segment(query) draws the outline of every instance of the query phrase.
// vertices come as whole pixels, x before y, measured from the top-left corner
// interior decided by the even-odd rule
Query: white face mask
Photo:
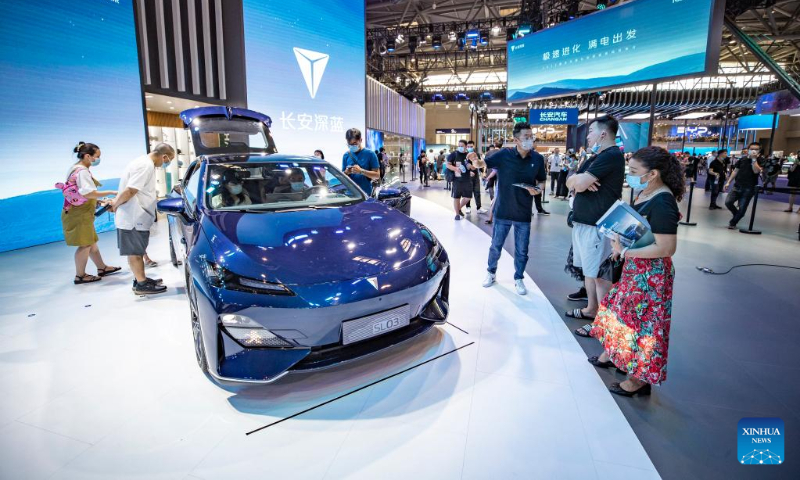
[[[458,147],[457,149],[459,153],[465,153],[465,148],[463,147]]]
[[[522,139],[524,140],[520,140],[520,145],[523,150],[528,151],[532,150],[534,141],[532,140],[534,139]]]
[[[227,188],[232,195],[240,195],[242,192],[242,185],[240,184],[232,184],[234,185],[229,184]]]

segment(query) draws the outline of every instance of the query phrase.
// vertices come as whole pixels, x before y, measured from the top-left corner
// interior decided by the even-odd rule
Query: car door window
[[[195,167],[189,174],[184,189],[184,193],[186,204],[186,211],[193,215],[196,207],[200,180],[200,169]]]

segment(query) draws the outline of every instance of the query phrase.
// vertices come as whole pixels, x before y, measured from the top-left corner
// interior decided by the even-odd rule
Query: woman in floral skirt
[[[591,335],[602,342],[605,351],[601,355],[589,358],[589,362],[600,368],[616,367],[629,375],[625,381],[612,384],[609,390],[613,393],[624,396],[651,394],[651,385],[657,385],[666,380],[674,272],[671,257],[676,251],[678,222],[680,217],[678,205],[685,191],[685,180],[682,166],[676,158],[660,147],[647,147],[636,151],[629,163],[628,185],[639,191],[633,206],[650,224],[655,240],[653,244],[640,248],[630,249],[622,247],[618,237],[612,240],[613,256],[624,258],[623,275],[602,302],[591,329]]]

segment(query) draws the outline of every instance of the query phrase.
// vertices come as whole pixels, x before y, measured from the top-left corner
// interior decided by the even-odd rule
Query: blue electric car
[[[316,158],[278,154],[270,133],[270,118],[249,110],[225,107],[207,107],[184,111],[181,117],[191,133],[198,158],[190,165],[179,188],[157,207],[168,214],[172,262],[184,268],[198,366],[219,381],[269,383],[289,372],[320,369],[358,358],[410,339],[445,321],[448,313],[449,263],[446,252],[429,229],[379,200],[370,198],[338,168]]]

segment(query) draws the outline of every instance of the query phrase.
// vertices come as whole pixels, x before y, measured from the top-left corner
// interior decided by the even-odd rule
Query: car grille
[[[417,318],[411,320],[408,326],[390,332],[386,334],[345,346],[336,344],[312,348],[312,352],[294,366],[289,370],[298,371],[320,369],[368,355],[402,342],[421,334],[433,327],[434,323]]]

